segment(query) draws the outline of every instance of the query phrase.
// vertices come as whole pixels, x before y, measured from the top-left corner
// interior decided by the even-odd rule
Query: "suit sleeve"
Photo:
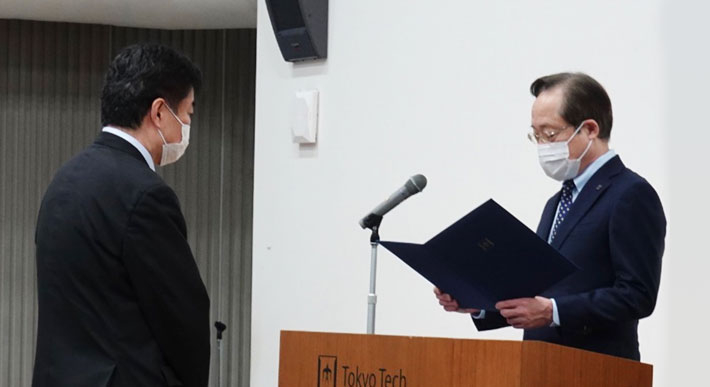
[[[657,194],[647,182],[642,181],[632,186],[623,193],[612,211],[609,227],[609,243],[610,255],[615,276],[612,286],[598,289],[583,293],[556,297],[562,328],[584,330],[604,327],[611,324],[643,318],[651,314],[655,307],[659,286],[666,225],[663,209]]]
[[[124,240],[123,254],[124,262],[137,295],[139,304],[150,328],[168,364],[186,387],[206,387],[208,382],[210,352],[209,331],[209,299],[186,238],[186,227],[177,198],[168,186],[158,186],[146,192],[139,201],[131,215]]]

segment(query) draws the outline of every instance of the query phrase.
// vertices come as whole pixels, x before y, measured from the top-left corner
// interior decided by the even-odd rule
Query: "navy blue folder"
[[[443,291],[452,295],[459,303],[460,307],[493,310],[496,302],[504,300],[525,297],[534,297],[577,270],[576,266],[499,205],[491,199],[472,211],[423,245],[408,243],[381,241],[382,245]]]

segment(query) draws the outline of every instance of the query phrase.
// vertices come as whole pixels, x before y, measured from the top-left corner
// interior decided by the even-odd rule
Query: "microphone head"
[[[418,174],[413,176],[405,183],[405,187],[407,191],[410,195],[420,192],[426,187],[427,181],[426,177],[420,174]]]

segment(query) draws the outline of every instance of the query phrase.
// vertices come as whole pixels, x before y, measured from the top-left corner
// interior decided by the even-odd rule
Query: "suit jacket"
[[[624,166],[617,155],[606,163],[591,177],[574,202],[565,220],[558,226],[557,235],[551,244],[581,269],[544,292],[542,296],[556,299],[561,326],[533,329],[524,331],[524,339],[544,341],[636,360],[640,360],[637,328],[639,319],[651,314],[655,306],[659,286],[666,225],[663,208],[657,194],[647,181]],[[560,198],[559,191],[546,204],[537,231],[540,237],[547,240]],[[496,311],[487,311],[486,318],[474,321],[479,330],[499,328],[508,324]]]
[[[94,143],[70,160],[57,172],[42,201],[37,223],[36,238],[39,314],[37,346],[33,380],[33,387],[106,387],[175,386],[203,387],[207,385],[210,353],[209,330],[209,299],[186,238],[186,226],[176,195],[148,165],[138,150],[121,138],[109,133],[101,133]]]

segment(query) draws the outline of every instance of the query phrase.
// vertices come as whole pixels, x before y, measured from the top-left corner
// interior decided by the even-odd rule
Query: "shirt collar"
[[[125,140],[135,147],[141,154],[150,168],[155,172],[155,165],[153,160],[150,154],[146,148],[136,139],[131,135],[119,129],[112,127],[107,126],[102,128],[102,132],[110,133],[117,136]]]
[[[599,157],[594,161],[578,176],[574,178],[575,187],[577,192],[581,192],[584,186],[598,170],[612,158],[616,156],[615,151],[610,149],[606,153]]]

